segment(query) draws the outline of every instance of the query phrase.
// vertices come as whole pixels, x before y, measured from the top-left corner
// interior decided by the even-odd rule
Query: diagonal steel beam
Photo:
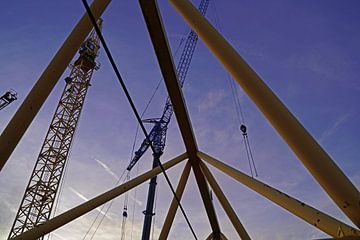
[[[322,148],[304,127],[256,73],[226,40],[188,0],[169,0],[171,3],[214,54],[248,95],[304,165],[316,180],[343,212],[349,217],[354,224],[360,227],[360,194],[357,189],[326,152]]]
[[[158,239],[161,240],[166,240],[168,237],[169,232],[171,227],[178,207],[178,203],[174,197],[171,203],[171,204],[164,222],[163,227],[161,231]],[[176,191],[176,196],[177,196],[179,200],[181,200],[184,190],[190,173],[191,167],[191,165],[188,161],[185,166],[182,174],[179,181]]]
[[[207,183],[199,165],[199,160],[196,154],[198,149],[185,103],[178,81],[177,76],[171,55],[170,50],[156,1],[154,0],[139,0],[142,11],[150,36],[160,67],[167,89],[181,133],[189,158],[201,195],[212,229],[214,236],[220,236],[220,229],[213,204],[209,193],[209,189]]]
[[[198,155],[200,158],[244,185],[256,192],[305,221],[333,237],[354,236],[360,237],[360,231],[324,213],[270,186],[243,173],[200,151]]]
[[[32,229],[21,234],[14,238],[10,238],[13,240],[33,240],[37,239],[54,230],[68,223],[98,207],[115,198],[137,186],[162,172],[161,167],[157,167],[137,177],[102,194],[96,197],[53,218],[41,225],[37,226]],[[184,153],[163,164],[165,170],[170,168],[181,162],[187,158],[187,153]]]
[[[231,222],[242,240],[251,240],[250,236],[249,235],[244,227],[240,221],[236,213],[227,199],[221,188],[218,184],[215,178],[206,165],[206,164],[201,161],[200,162],[200,166],[206,178],[218,199],[224,210],[228,216]]]

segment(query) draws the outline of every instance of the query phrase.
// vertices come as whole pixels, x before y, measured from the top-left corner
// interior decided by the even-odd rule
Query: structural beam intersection
[[[203,41],[252,100],[307,169],[321,186],[338,206],[358,228],[360,225],[360,194],[357,189],[331,158],[297,119],[287,108],[265,83],[260,77],[246,62],[231,45],[191,3],[189,0],[168,0],[184,19]]]
[[[262,182],[243,173],[236,169],[231,167],[220,161],[200,151],[197,155],[203,160],[239,182],[276,204],[313,226],[333,237],[354,236],[360,237],[360,231],[324,213],[319,210],[312,207]]]
[[[220,229],[215,210],[209,193],[209,189],[207,183],[199,165],[199,160],[196,154],[198,150],[188,113],[180,86],[178,80],[165,31],[163,26],[161,17],[156,0],[139,0],[140,4],[146,24],[158,61],[173,108],[187,152],[189,155],[189,160],[192,166],[196,181],[200,191],[201,195],[213,232],[215,236],[220,236]]]

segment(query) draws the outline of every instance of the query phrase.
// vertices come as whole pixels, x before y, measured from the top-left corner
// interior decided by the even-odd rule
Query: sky
[[[359,1],[322,0],[314,1],[274,0],[211,0],[207,17],[302,123],[327,152],[358,189],[360,185],[360,125],[360,113],[358,105],[360,98],[360,83],[359,72],[360,58]],[[115,186],[117,180],[129,162],[137,125],[133,114],[102,49],[98,59],[102,66],[94,74],[81,116],[69,160],[56,214],[61,213]],[[6,1],[1,4],[0,25],[0,91],[4,92],[11,88],[17,90],[19,99],[0,112],[0,131],[3,130],[62,43],[84,12],[81,1],[66,0],[60,1]],[[250,175],[250,172],[227,72],[200,40],[197,46],[184,88],[184,95],[199,149]],[[160,117],[167,94],[137,0],[112,1],[104,16],[103,33],[138,110],[142,111],[160,80],[160,86],[144,118]],[[260,180],[352,226],[351,222],[337,207],[309,173],[243,91],[239,88],[239,96]],[[210,166],[210,168],[252,239],[304,239],[325,238],[327,235]],[[7,238],[33,167],[65,83],[64,78],[70,73],[67,69],[11,156],[0,175],[0,239]],[[191,173],[182,201],[184,207],[199,239],[207,238],[211,230],[194,178]],[[129,194],[129,217],[127,221],[126,239],[140,239],[148,183],[144,183]],[[166,0],[159,0],[159,7],[173,54],[182,40],[188,34],[189,28]],[[51,234],[51,240],[82,239],[90,228],[90,235],[95,229],[90,227],[97,214],[104,217],[108,204],[64,226]],[[123,196],[113,202],[93,239],[118,239],[121,231]],[[158,179],[154,236],[154,240],[159,233],[172,197],[169,187],[162,176]],[[169,127],[165,152],[161,158],[164,162],[184,152],[184,146],[174,117]],[[178,212],[168,239],[191,239],[192,235],[182,215]],[[222,231],[230,239],[238,239],[236,232],[215,197],[214,203]],[[151,168],[152,156],[148,151],[131,174],[135,176]],[[172,184],[176,187],[184,162],[168,171]],[[144,138],[140,133],[136,140],[137,147]],[[176,63],[179,58],[179,53],[173,57]],[[195,6],[200,2],[193,0]]]

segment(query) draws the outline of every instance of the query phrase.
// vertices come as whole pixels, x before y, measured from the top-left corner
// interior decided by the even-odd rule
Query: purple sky
[[[360,92],[359,68],[360,60],[359,1],[321,0],[315,1],[211,0],[207,17],[248,62],[326,150],[358,189],[360,185],[360,140],[359,112]],[[58,214],[113,187],[117,178],[128,164],[136,128],[135,119],[102,49],[98,59],[102,67],[94,74],[70,156]],[[2,31],[0,35],[0,94],[13,87],[19,94],[19,100],[0,112],[0,131],[2,131],[53,56],[84,11],[81,1],[39,1],[6,1],[1,4],[0,24]],[[184,94],[194,130],[200,149],[249,174],[249,168],[226,72],[200,40],[184,87]],[[239,88],[241,101],[259,175],[259,179],[349,224],[349,220],[339,210],[244,93]],[[113,1],[104,15],[104,35],[139,111],[143,109],[161,77],[153,49],[137,1]],[[213,172],[250,235],[254,239],[306,239],[326,237],[323,233],[214,169]],[[0,175],[0,239],[6,239],[63,87],[67,70],[33,122]],[[199,238],[203,239],[211,232],[194,179],[191,174],[183,199],[183,205]],[[180,41],[190,30],[166,0],[160,0],[159,5],[173,53]],[[148,184],[142,184],[130,197],[127,239],[130,239],[133,210],[135,215],[133,239],[139,239]],[[116,239],[120,233],[123,197],[115,201],[94,239]],[[52,235],[51,239],[82,239],[98,211],[94,211],[58,230]],[[159,177],[155,226],[155,239],[161,227],[172,197],[164,178]],[[185,149],[174,117],[170,125],[163,161],[183,153]],[[182,215],[178,213],[168,239],[191,239],[191,234]],[[161,86],[144,118],[159,117],[167,94],[162,81]],[[237,239],[236,233],[215,198],[215,204],[222,231],[230,239]],[[140,161],[138,173],[146,171],[151,167],[151,155],[149,151]],[[183,164],[169,171],[173,186],[177,183]],[[140,135],[138,143],[144,138]],[[177,63],[179,54],[174,58]]]

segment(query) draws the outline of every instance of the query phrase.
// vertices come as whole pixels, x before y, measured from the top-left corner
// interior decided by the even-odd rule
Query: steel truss
[[[250,177],[198,150],[183,97],[170,56],[166,37],[163,28],[162,23],[155,0],[139,0],[143,12],[165,82],[175,113],[186,149],[186,153],[164,164],[164,168],[167,169],[187,158],[193,170],[208,216],[213,231],[208,239],[225,239],[219,228],[207,185],[207,181],[209,182],[224,208],[229,208],[227,212],[235,228],[241,225],[235,226],[237,221],[228,205],[228,201],[219,189],[215,180],[202,161],[202,159],[285,209],[335,238],[342,239],[354,239],[360,237],[360,231],[339,221],[332,217],[299,201],[260,181]],[[341,201],[346,200],[346,209],[340,208],[353,221],[355,225],[359,226],[360,213],[359,208],[359,192],[331,159],[312,138],[302,126],[282,104],[275,95],[226,41],[187,0],[169,0],[198,34],[206,43],[234,77],[264,113],[265,115],[280,133],[315,178],[328,193],[333,200],[341,207]],[[26,239],[36,239],[62,226],[109,201],[160,173],[160,168],[158,167],[147,172],[64,213],[50,220],[36,228],[28,231],[14,238],[15,240]],[[177,189],[177,194],[181,195],[187,182],[189,168],[187,164]],[[283,118],[290,123],[279,124],[275,121],[281,121],[273,116],[269,109],[264,109],[264,101],[280,112],[279,118]],[[305,137],[305,141],[299,141],[308,144],[302,149],[290,142],[292,137]],[[171,208],[168,215],[170,220],[176,212],[176,202]],[[329,188],[329,180],[326,175],[331,176],[338,185]],[[303,151],[315,154],[313,156],[302,155]],[[318,161],[323,162],[322,169],[319,169]],[[284,128],[288,128],[289,133],[284,133]],[[237,230],[240,236],[241,228]],[[262,94],[257,92],[261,88]]]
[[[93,31],[89,37],[82,45],[79,52],[80,56],[74,63],[70,75],[65,80],[66,84],[61,96],[54,115],[42,146],[18,211],[9,236],[10,239],[49,220],[54,205],[68,157],[76,128],[78,123],[93,72],[98,67],[95,61],[99,48],[99,40]]]

